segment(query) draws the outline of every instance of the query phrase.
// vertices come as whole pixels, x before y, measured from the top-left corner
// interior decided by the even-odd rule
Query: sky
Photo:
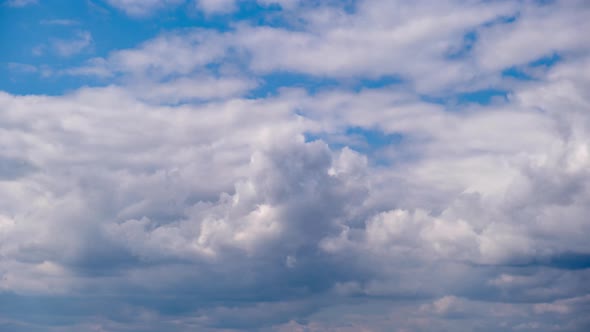
[[[304,0],[0,0],[0,330],[4,332],[315,331],[415,332],[590,331],[590,33],[590,3],[585,0]]]

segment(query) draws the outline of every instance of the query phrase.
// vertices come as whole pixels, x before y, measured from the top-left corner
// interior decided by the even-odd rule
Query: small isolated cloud
[[[31,53],[35,56],[40,56],[44,54],[46,50],[46,45],[42,44],[41,44],[32,48]]]
[[[39,22],[43,25],[51,25],[68,26],[77,25],[80,23],[76,20],[68,19],[53,19],[49,20],[42,20]]]
[[[154,14],[157,10],[164,9],[168,7],[175,7],[181,4],[187,0],[106,0],[110,5],[126,13],[127,15],[135,17],[145,17]]]
[[[90,32],[86,31],[79,31],[74,38],[70,39],[57,39],[52,41],[51,45],[53,49],[59,56],[68,57],[77,54],[86,50],[91,46],[93,40]]]
[[[81,67],[71,68],[61,71],[62,74],[70,75],[75,76],[90,76],[104,78],[110,77],[114,76],[114,72],[109,68],[107,61],[101,58],[94,58],[89,60]]]
[[[197,7],[207,14],[222,14],[231,12],[235,10],[235,0],[196,0]]]

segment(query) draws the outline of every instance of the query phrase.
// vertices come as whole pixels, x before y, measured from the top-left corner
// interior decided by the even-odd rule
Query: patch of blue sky
[[[507,100],[509,91],[500,89],[484,89],[480,90],[458,94],[450,99],[454,101],[459,104],[477,104],[486,105],[494,102]]]
[[[264,75],[259,78],[260,83],[258,87],[250,92],[248,95],[249,98],[258,98],[277,95],[281,88],[297,88],[304,89],[312,95],[320,91],[324,91],[328,89],[335,88],[340,85],[339,81],[335,79],[316,76],[305,74],[284,71],[282,72],[274,72]]]
[[[518,12],[512,15],[504,15],[496,17],[488,22],[482,24],[482,27],[488,27],[499,24],[510,24],[516,22],[519,18],[521,14],[519,13],[521,12]]]
[[[354,80],[352,84],[354,91],[359,91],[365,89],[376,89],[383,88],[394,85],[403,84],[404,80],[397,76],[393,75],[387,75],[376,78],[362,78]]]
[[[378,89],[402,83],[403,80],[395,76],[384,76],[377,78],[356,78],[340,79],[294,72],[276,71],[259,77],[260,85],[255,89],[249,93],[248,97],[253,98],[257,98],[277,95],[280,89],[285,88],[298,88],[306,90],[311,95],[329,90],[340,89],[358,92],[365,89]]]
[[[59,39],[67,40],[75,38],[78,31],[89,31],[92,37],[92,51],[94,55],[103,56],[113,49],[131,47],[152,36],[162,28],[156,25],[129,19],[122,14],[112,9],[105,7],[99,7],[95,4],[91,6],[88,2],[71,2],[48,0],[37,5],[33,5],[22,8],[3,8],[3,31],[1,36],[3,45],[10,45],[0,56],[1,62],[44,63],[50,64],[53,62],[67,64],[72,61],[71,57],[60,56],[51,50],[51,43]],[[72,24],[54,24],[59,20],[69,20]]]
[[[404,136],[399,133],[386,133],[376,128],[351,127],[344,129],[342,133],[322,134],[306,133],[305,138],[306,142],[321,140],[327,143],[333,149],[340,149],[346,147],[358,152],[362,153],[368,157],[370,163],[376,166],[386,166],[390,164],[391,160],[383,151],[389,148],[403,144]]]
[[[21,8],[1,7],[0,43],[3,47],[0,57],[0,89],[11,93],[22,94],[26,93],[57,94],[85,85],[95,84],[95,80],[87,77],[73,77],[58,74],[60,70],[80,66],[89,58],[97,56],[106,56],[111,50],[133,46],[157,33],[156,26],[130,20],[113,10],[93,3],[80,1],[72,2],[49,0]],[[67,48],[67,43],[74,43],[82,38],[88,38],[86,44],[80,44],[70,51],[61,49],[57,45]]]
[[[563,58],[562,57],[559,53],[552,53],[554,54],[547,55],[540,58],[529,63],[529,66],[536,67],[543,66],[547,67],[551,67],[555,65],[560,62]]]
[[[360,151],[364,152],[368,149],[377,149],[401,143],[403,135],[397,133],[389,134],[377,129],[371,129],[359,127],[352,127],[347,129],[345,134],[348,136],[361,138],[361,142],[367,143],[361,145],[357,147]]]
[[[460,59],[464,57],[470,53],[473,47],[478,40],[478,36],[476,31],[472,30],[465,33],[462,40],[460,46],[454,49],[450,49],[446,57],[451,60],[454,59]]]
[[[0,90],[19,95],[38,94],[56,96],[72,91],[84,86],[98,86],[105,85],[104,80],[99,77],[62,75],[50,76],[45,77],[41,72],[45,70],[43,67],[29,72],[14,68],[10,65],[0,68],[0,75],[5,78],[0,80]]]
[[[262,25],[272,27],[277,27],[288,28],[292,25],[287,17],[280,14],[283,10],[278,4],[271,4],[267,6],[263,6],[254,1],[243,1],[238,3],[238,10],[237,10],[231,14],[231,19],[225,21],[230,22],[247,22],[252,25],[258,26]]]
[[[532,76],[527,73],[526,72],[523,68],[519,67],[510,67],[510,68],[503,70],[501,74],[503,77],[507,77],[516,79],[521,80],[532,80],[533,78]]]
[[[508,77],[513,78],[521,80],[533,80],[536,78],[530,73],[532,69],[533,70],[541,68],[550,68],[562,61],[562,56],[557,53],[552,53],[554,54],[547,55],[521,66],[514,66],[506,69],[502,71],[502,77]]]
[[[470,104],[475,104],[486,105],[500,101],[506,101],[509,94],[508,90],[491,88],[487,89],[484,89],[443,96],[437,96],[423,95],[419,97],[424,102],[442,105],[451,106]]]

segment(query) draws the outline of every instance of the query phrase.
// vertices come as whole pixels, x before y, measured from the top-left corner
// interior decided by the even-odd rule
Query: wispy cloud
[[[69,26],[78,25],[79,23],[78,21],[70,19],[53,19],[49,20],[42,20],[39,22],[43,25],[52,25]]]
[[[31,5],[38,4],[38,0],[7,0],[3,3],[6,5],[12,7],[25,7]]]
[[[59,55],[64,57],[68,57],[77,54],[86,50],[92,45],[92,36],[90,32],[86,31],[77,31],[75,38],[69,39],[56,39],[51,42],[51,46],[55,52]]]
[[[164,9],[168,7],[174,7],[179,5],[185,2],[187,0],[106,0],[110,5],[118,9],[123,11],[127,14],[134,17],[143,17],[150,16],[158,10]]]
[[[10,70],[19,72],[28,73],[33,73],[38,71],[37,67],[29,64],[11,62],[7,64],[7,66]]]

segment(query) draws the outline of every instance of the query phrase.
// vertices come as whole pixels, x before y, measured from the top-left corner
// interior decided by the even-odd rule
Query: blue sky
[[[2,0],[0,8],[0,330],[9,332],[128,331],[398,331],[537,331],[588,331],[590,300],[590,247],[586,238],[590,228],[590,38],[590,9],[585,1],[383,0],[85,0]]]

